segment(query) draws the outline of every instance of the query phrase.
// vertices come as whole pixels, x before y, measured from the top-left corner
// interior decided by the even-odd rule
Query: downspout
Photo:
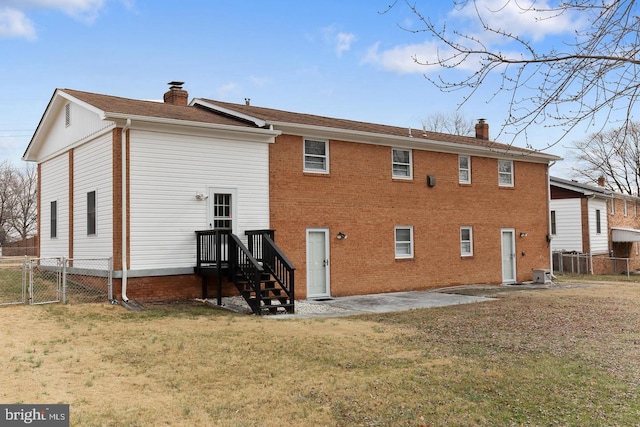
[[[126,136],[131,124],[131,119],[128,118],[125,125],[122,130],[121,144],[122,162],[121,170],[122,174],[122,186],[121,191],[122,197],[121,210],[121,218],[122,222],[121,227],[121,236],[122,246],[121,250],[122,256],[122,270],[121,287],[122,299],[125,303],[129,300],[126,294],[128,273],[127,252],[127,242],[128,238],[127,231],[127,163],[127,154],[126,150],[127,144],[127,140]]]
[[[550,171],[551,167],[555,165],[557,161],[553,161],[548,164],[547,173],[547,206],[548,228],[548,232],[547,237],[548,235],[549,253],[549,263],[550,261],[549,270],[551,272],[551,276],[553,279],[553,253],[551,241],[552,240],[551,227],[551,201],[550,180],[550,176],[551,172]]]

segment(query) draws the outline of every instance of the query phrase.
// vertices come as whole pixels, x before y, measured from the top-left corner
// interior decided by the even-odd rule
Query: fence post
[[[62,303],[66,305],[66,272],[67,258],[63,256],[60,260],[61,266],[61,274],[62,278],[61,282],[62,292]]]
[[[108,261],[108,298],[110,302],[113,301],[112,277],[113,265],[113,258],[109,256]]]

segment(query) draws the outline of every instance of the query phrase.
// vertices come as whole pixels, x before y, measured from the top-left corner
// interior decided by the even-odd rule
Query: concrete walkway
[[[338,297],[325,300],[302,300],[296,301],[296,314],[281,314],[273,316],[263,316],[267,318],[279,319],[290,318],[331,317],[347,316],[368,313],[382,313],[403,311],[420,308],[438,307],[494,300],[492,298],[427,291],[411,291],[409,292],[402,292],[378,294]]]

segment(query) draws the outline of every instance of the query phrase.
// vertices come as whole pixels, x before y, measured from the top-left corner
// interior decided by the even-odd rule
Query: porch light
[[[207,195],[203,193],[196,193],[195,198],[195,199],[199,201],[203,201],[208,199],[208,195]]]
[[[336,237],[338,240],[342,240],[347,238],[347,235],[342,232],[339,232]]]

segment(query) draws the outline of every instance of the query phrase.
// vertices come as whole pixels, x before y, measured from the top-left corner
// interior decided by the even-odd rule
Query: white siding
[[[112,155],[111,134],[107,134],[89,143],[82,145],[74,151],[74,258],[85,258],[108,257],[112,256],[112,239],[113,229],[112,210],[113,206],[112,185]],[[96,191],[96,235],[87,236],[87,192]]]
[[[52,121],[52,125],[47,136],[47,143],[42,147],[42,151],[38,154],[38,158],[42,159],[61,151],[69,148],[74,144],[99,132],[113,125],[112,122],[101,120],[97,114],[78,105],[70,102],[71,123],[67,127],[65,123],[65,103],[60,103],[56,108],[50,112]]]
[[[238,235],[244,236],[244,230],[269,228],[269,197],[268,144],[207,138],[200,136],[181,135],[137,130],[132,130],[130,154],[130,215],[131,233],[130,240],[131,270],[173,267],[191,267],[195,265],[195,230],[208,229],[207,214],[209,201],[196,201],[195,193],[207,193],[208,187],[234,188],[237,195],[237,213],[234,217]]]
[[[582,229],[581,208],[580,199],[555,199],[550,201],[550,210],[556,211],[556,234],[552,237],[551,245],[553,251],[575,251],[582,252]]]
[[[608,216],[607,205],[606,201],[601,199],[593,199],[588,200],[590,245],[592,254],[599,254],[608,253],[609,248],[608,245],[608,224],[607,220]],[[596,234],[596,210],[600,209],[601,229],[601,234]]]
[[[69,250],[69,159],[68,154],[64,154],[46,162],[41,165],[41,205],[40,210],[41,231],[40,246],[41,248],[40,257],[48,257],[69,256]],[[51,239],[50,219],[51,221],[50,208],[52,201],[57,201],[57,237]]]

